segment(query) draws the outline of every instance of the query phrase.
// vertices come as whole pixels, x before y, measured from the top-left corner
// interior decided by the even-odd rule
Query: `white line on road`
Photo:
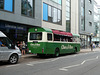
[[[100,57],[97,56],[96,58],[90,59],[85,60],[80,64],[73,65],[61,68],[58,70],[64,71],[68,71],[69,68],[77,67],[83,65],[85,62],[98,59]]]
[[[7,67],[13,67],[21,65],[19,64],[15,65],[5,66]]]
[[[60,58],[49,59],[43,60],[45,61],[40,61],[30,62],[27,64],[25,65],[32,66],[33,66],[37,64],[49,62],[53,62],[59,60],[60,59],[67,58],[69,57],[58,57]],[[72,55],[74,56],[70,56],[70,57],[74,57],[78,55]]]

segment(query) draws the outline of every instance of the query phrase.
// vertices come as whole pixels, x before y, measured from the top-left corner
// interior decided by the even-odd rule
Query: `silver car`
[[[11,41],[5,34],[0,31],[0,61],[7,61],[12,64],[16,64],[21,56],[21,53],[18,47],[14,45]]]

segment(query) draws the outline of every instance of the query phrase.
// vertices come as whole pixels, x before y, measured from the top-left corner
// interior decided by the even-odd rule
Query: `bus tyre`
[[[14,54],[10,56],[9,61],[10,64],[16,64],[18,61],[18,55]]]
[[[59,54],[59,49],[57,47],[55,51],[54,57],[58,57],[60,53]]]

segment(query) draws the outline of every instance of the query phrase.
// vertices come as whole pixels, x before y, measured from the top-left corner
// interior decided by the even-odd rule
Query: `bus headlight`
[[[31,52],[31,50],[28,51]]]

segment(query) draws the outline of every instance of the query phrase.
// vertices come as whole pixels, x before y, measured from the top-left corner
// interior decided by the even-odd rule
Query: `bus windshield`
[[[42,32],[38,32],[40,33],[30,33],[30,40],[42,40]]]

